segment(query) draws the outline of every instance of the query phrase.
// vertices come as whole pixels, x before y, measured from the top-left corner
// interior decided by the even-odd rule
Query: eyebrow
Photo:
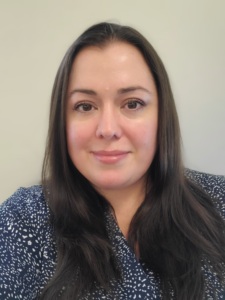
[[[132,87],[122,88],[118,90],[118,94],[123,94],[131,92],[138,90],[139,90],[149,93],[147,94],[151,94],[151,92],[147,89],[141,86],[130,86]]]
[[[141,86],[132,86],[128,87],[119,89],[117,93],[120,95],[120,94],[124,94],[135,91],[140,90],[145,92],[149,94],[152,94],[149,90]],[[97,94],[97,92],[93,90],[89,89],[84,89],[78,88],[73,90],[69,93],[69,97],[76,93],[81,93],[89,95],[96,96]]]
[[[97,94],[94,90],[86,89],[76,89],[72,90],[69,94],[69,98],[70,97],[74,94],[77,93],[81,93],[91,95],[97,95]]]

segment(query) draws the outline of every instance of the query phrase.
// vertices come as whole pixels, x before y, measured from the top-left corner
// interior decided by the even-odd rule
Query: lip
[[[113,164],[118,162],[124,159],[130,152],[128,151],[113,150],[111,151],[99,150],[101,151],[93,151],[91,152],[95,158],[99,161],[103,163],[109,164]]]

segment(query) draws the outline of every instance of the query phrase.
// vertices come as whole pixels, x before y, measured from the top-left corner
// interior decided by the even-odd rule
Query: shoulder
[[[0,206],[0,272],[1,276],[0,281],[0,300],[3,294],[6,295],[12,294],[14,298],[9,298],[5,297],[4,299],[25,299],[35,299],[40,291],[52,275],[55,261],[55,244],[53,230],[50,221],[50,211],[45,199],[41,186],[35,186],[28,188],[20,188],[7,200]]]
[[[0,205],[1,209],[4,209],[8,207],[12,208],[14,212],[20,210],[20,208],[28,207],[32,208],[33,206],[32,204],[38,204],[34,207],[34,211],[37,207],[37,205],[44,204],[45,201],[41,185],[35,185],[28,188],[21,187],[10,197],[4,202]]]
[[[185,169],[185,175],[186,177],[197,185],[209,195],[212,199],[217,208],[222,215],[225,220],[225,176],[221,175],[217,175],[205,173],[188,169]]]
[[[33,186],[29,188],[20,188],[7,200],[0,206],[0,211],[4,211],[4,212],[9,214],[10,215],[17,215],[21,217],[37,213],[48,214],[48,210],[41,186],[37,185],[38,186]]]
[[[189,179],[194,182],[202,188],[209,194],[213,197],[222,198],[220,197],[225,197],[225,176],[221,175],[215,175],[201,172],[188,169],[185,169],[185,176]]]
[[[49,221],[50,213],[49,208],[46,202],[41,186],[33,186],[29,188],[21,188],[16,191],[13,195],[0,206],[0,225],[1,223],[0,231],[4,227],[4,235],[21,234],[22,231],[30,231],[34,230],[36,234],[41,231],[41,229],[49,227]],[[14,231],[11,229],[14,228]]]
[[[48,228],[49,224],[50,211],[45,199],[41,186],[33,186],[29,188],[20,188],[7,200],[0,206],[0,223],[2,227],[9,226],[5,230],[5,235],[9,231],[11,235],[10,228],[13,226],[20,229],[17,233],[21,232],[21,230],[29,228],[30,231],[33,228],[36,232],[40,231],[43,227]]]

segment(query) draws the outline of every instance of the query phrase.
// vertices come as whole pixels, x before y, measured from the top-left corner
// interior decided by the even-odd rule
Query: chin
[[[115,190],[113,191],[119,190],[125,187],[125,184],[124,184],[120,182],[113,182],[111,179],[110,181],[104,182],[97,182],[93,183],[93,185],[96,189],[97,190]]]

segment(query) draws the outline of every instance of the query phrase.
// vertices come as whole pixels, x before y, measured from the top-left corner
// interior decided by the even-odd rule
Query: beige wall
[[[105,20],[113,21],[134,26],[147,36],[161,56],[168,70],[175,96],[180,118],[183,140],[185,162],[188,167],[212,173],[225,174],[225,37],[225,0],[141,0],[137,1],[125,0],[115,1],[101,0],[35,0],[0,0],[0,135],[1,139],[0,156],[0,201],[4,201],[18,186],[28,186],[39,182],[47,129],[47,124],[49,101],[53,80],[60,61],[66,50],[73,40],[88,26],[94,23]]]

